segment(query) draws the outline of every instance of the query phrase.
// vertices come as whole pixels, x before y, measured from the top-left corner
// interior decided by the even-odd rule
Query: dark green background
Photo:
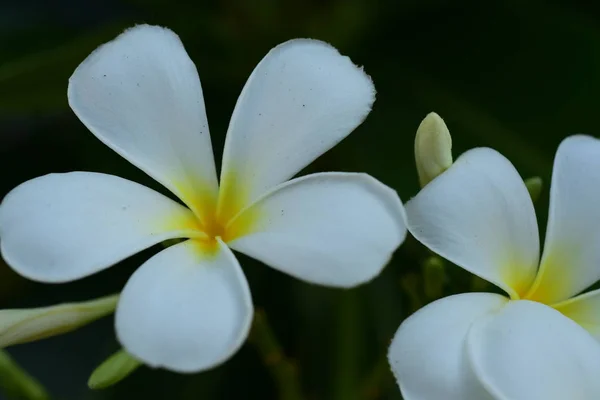
[[[180,35],[201,76],[216,158],[220,158],[229,117],[242,86],[258,61],[276,44],[295,37],[310,37],[328,41],[359,64],[372,76],[379,94],[373,111],[364,124],[347,139],[310,166],[309,171],[339,170],[366,171],[398,190],[403,200],[408,200],[419,188],[413,161],[413,137],[419,122],[429,111],[436,111],[445,119],[453,135],[455,156],[474,146],[492,146],[512,160],[524,177],[538,175],[548,184],[554,152],[560,140],[572,133],[597,133],[600,86],[600,26],[597,9],[570,1],[454,1],[432,0],[396,1],[353,0],[303,1],[188,1],[161,0],[61,1],[22,0],[0,2],[0,197],[22,181],[51,172],[82,170],[112,173],[158,188],[157,184],[97,141],[69,110],[66,99],[67,80],[75,68],[93,49],[131,25],[143,22],[167,26]],[[306,399],[400,399],[400,394],[383,361],[387,346],[400,322],[416,308],[433,299],[423,294],[421,264],[428,253],[410,237],[378,279],[355,290],[335,290],[304,284],[246,258],[241,259],[251,287],[256,307],[264,309],[288,356],[297,363]],[[90,372],[106,357],[118,349],[110,317],[70,334],[8,349],[10,353],[58,398],[66,399],[277,399],[276,386],[255,348],[248,344],[226,365],[206,373],[182,375],[142,367],[128,379],[109,389],[91,392],[85,385]],[[57,285],[35,284],[20,278],[3,265],[0,269],[0,308],[48,305],[64,301],[83,300],[119,291],[136,267],[159,249],[153,248],[97,275],[73,283]],[[470,290],[470,275],[448,265],[444,294]],[[547,203],[547,184],[537,207],[544,227]]]

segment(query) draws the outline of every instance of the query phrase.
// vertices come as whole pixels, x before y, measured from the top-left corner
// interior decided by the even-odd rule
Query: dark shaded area
[[[396,189],[405,201],[419,190],[413,162],[413,138],[418,124],[429,111],[436,111],[445,119],[453,135],[455,156],[474,146],[492,146],[511,159],[524,177],[538,175],[548,184],[553,156],[559,141],[571,133],[598,133],[597,98],[600,91],[600,27],[597,6],[583,2],[551,1],[453,1],[443,0],[385,1],[353,0],[180,2],[160,0],[58,1],[25,0],[0,4],[0,198],[20,182],[51,172],[83,170],[113,173],[158,189],[153,181],[96,140],[68,108],[66,97],[67,80],[75,68],[92,50],[131,25],[144,22],[166,26],[178,33],[198,68],[202,81],[216,159],[220,158],[229,117],[242,86],[257,62],[276,44],[295,37],[310,37],[328,41],[370,73],[379,93],[371,116],[346,140],[308,167],[309,171],[342,170],[368,172]],[[427,252],[409,238],[380,277],[367,285],[351,290],[338,290],[306,285],[243,256],[241,261],[250,282],[256,308],[264,308],[287,354],[297,362],[307,399],[401,399],[391,375],[385,369],[375,391],[363,393],[363,382],[385,355],[387,345],[401,321],[411,312],[411,295],[400,283],[412,281],[415,292],[420,292],[420,266]],[[12,348],[9,352],[59,399],[277,399],[274,382],[254,348],[247,344],[230,362],[210,372],[186,376],[142,367],[122,383],[102,391],[87,390],[86,381],[93,368],[119,348],[114,336],[111,316],[70,334]],[[19,277],[3,265],[0,269],[0,308],[48,305],[64,301],[83,300],[119,291],[136,267],[157,251],[156,247],[133,257],[108,270],[77,282],[58,285],[37,285]],[[470,275],[449,266],[446,293],[469,291]],[[537,208],[544,221],[548,195],[546,186]]]

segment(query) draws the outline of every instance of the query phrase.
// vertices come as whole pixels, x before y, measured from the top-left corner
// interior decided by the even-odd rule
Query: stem
[[[418,274],[414,273],[407,273],[401,278],[400,283],[402,289],[407,296],[409,301],[409,313],[411,314],[415,312],[423,306],[424,302],[422,296],[423,287],[423,283],[421,278]]]
[[[360,308],[357,299],[357,293],[354,291],[345,291],[340,294],[339,304],[337,310],[338,315],[337,322],[335,360],[334,394],[333,398],[336,400],[353,400],[358,399],[359,394],[356,385],[357,379],[359,374],[358,367],[357,351],[359,350],[359,323],[357,310]]]
[[[444,262],[438,255],[432,255],[425,260],[422,267],[423,275],[424,296],[426,301],[429,302],[436,300],[442,297],[444,288],[445,280]]]
[[[282,400],[302,400],[303,398],[296,365],[290,359],[285,356],[282,347],[268,322],[265,312],[262,310],[256,310],[252,328],[249,340],[255,347],[260,354],[264,363],[278,387],[279,394],[278,398]]]
[[[360,390],[361,399],[372,400],[380,399],[385,394],[388,387],[393,381],[393,377],[387,357],[387,348],[385,354],[379,358],[367,376],[363,381]],[[407,273],[400,279],[400,285],[407,296],[409,301],[409,313],[411,314],[415,312],[425,304],[424,293],[427,289],[426,284],[417,273]],[[434,292],[438,290],[438,281],[440,277],[438,273],[432,274],[436,283],[430,288],[435,288]]]
[[[386,356],[382,356],[377,362],[371,371],[364,380],[361,386],[360,394],[362,399],[369,400],[374,400],[382,398],[391,382],[393,377],[391,373],[390,367]]]
[[[6,394],[15,398],[31,400],[47,400],[51,398],[45,389],[36,379],[32,377],[13,360],[7,352],[0,350],[0,386],[6,390]]]

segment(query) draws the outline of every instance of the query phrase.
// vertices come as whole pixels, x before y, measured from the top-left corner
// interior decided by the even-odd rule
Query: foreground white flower
[[[522,179],[509,161],[493,149],[479,148],[466,152],[448,169],[428,184],[406,206],[409,231],[421,242],[438,254],[503,289],[509,296],[487,293],[474,293],[451,296],[431,303],[404,321],[396,334],[389,351],[389,361],[406,400],[454,400],[477,399],[528,400],[588,400],[600,398],[600,290],[579,294],[600,279],[600,141],[589,136],[577,135],[565,139],[558,148],[554,164],[547,231],[543,254],[539,263],[540,249],[537,222],[532,202]]]
[[[190,238],[153,256],[136,271],[124,287],[116,309],[116,334],[127,352],[151,366],[161,366],[175,371],[190,372],[207,369],[226,361],[246,339],[254,309],[246,279],[230,248],[245,253],[283,272],[311,283],[340,287],[355,286],[376,277],[405,237],[404,212],[396,192],[367,175],[352,173],[320,173],[286,181],[350,133],[368,115],[375,96],[370,77],[330,46],[315,40],[293,40],[273,48],[257,66],[244,87],[233,112],[224,149],[220,185],[218,185],[200,82],[196,69],[176,35],[167,29],[144,25],[129,30],[95,51],[78,67],[69,81],[68,98],[73,111],[98,139],[172,191],[186,207],[144,186],[115,176],[86,172],[47,175],[22,184],[6,196],[0,208],[1,251],[7,263],[21,275],[43,282],[66,282],[94,274],[141,250],[171,238]]]

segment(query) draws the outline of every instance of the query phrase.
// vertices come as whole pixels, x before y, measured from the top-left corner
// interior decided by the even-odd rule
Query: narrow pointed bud
[[[543,184],[543,180],[539,177],[531,177],[525,180],[525,184],[532,200],[535,203],[539,198],[542,190]]]
[[[100,389],[112,386],[128,376],[138,368],[142,363],[133,357],[124,350],[120,350],[112,355],[93,371],[88,381],[88,386],[92,389]]]
[[[76,329],[111,313],[115,310],[119,295],[112,295],[90,301],[74,303],[67,303],[46,307],[26,309],[12,309],[0,310],[0,348],[38,340],[52,336],[62,334]]]
[[[452,153],[452,141],[450,133],[442,118],[437,114],[432,112],[425,117],[418,128],[415,140],[415,158],[417,170],[421,187],[423,187],[451,166],[453,162]]]

